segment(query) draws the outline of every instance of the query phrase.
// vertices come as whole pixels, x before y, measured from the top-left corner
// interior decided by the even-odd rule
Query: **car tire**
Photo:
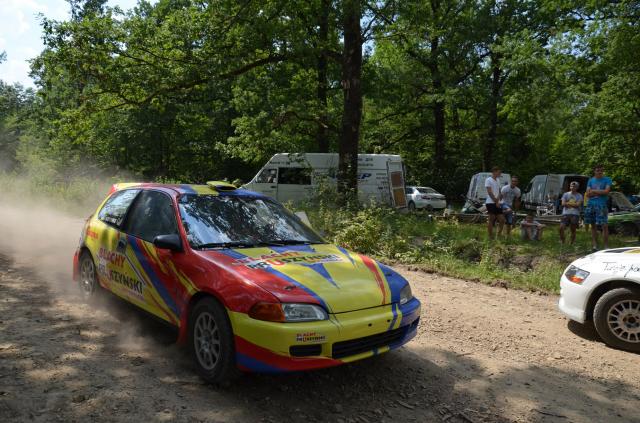
[[[189,349],[198,373],[203,380],[209,383],[223,385],[228,383],[239,375],[235,359],[235,350],[232,330],[226,310],[217,300],[211,297],[207,297],[197,302],[190,313],[189,324]]]
[[[430,212],[434,210],[433,206],[431,204],[427,204],[425,208],[427,212],[428,211]]]
[[[408,210],[413,212],[414,211],[416,210],[416,207],[414,202],[412,201],[411,200],[408,204]]]
[[[637,225],[633,223],[629,222],[623,222],[617,229],[616,227],[616,232],[623,236],[636,237],[639,235],[639,229]]]
[[[98,280],[96,267],[93,259],[91,255],[88,251],[84,251],[80,256],[79,265],[79,275],[78,284],[82,296],[85,301],[90,301],[97,298],[101,290]]]
[[[607,292],[597,300],[594,310],[594,323],[597,333],[605,343],[612,347],[635,352],[640,352],[640,290],[625,288],[617,288]]]

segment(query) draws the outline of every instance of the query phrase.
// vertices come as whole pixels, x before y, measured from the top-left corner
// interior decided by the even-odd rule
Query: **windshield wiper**
[[[292,239],[282,240],[278,239],[276,240],[268,241],[267,244],[276,245],[303,245],[318,244],[321,242],[317,242],[306,240],[298,240]]]
[[[195,249],[216,249],[237,248],[251,248],[257,245],[254,243],[243,241],[232,241],[230,242],[209,243],[205,243],[194,246]]]

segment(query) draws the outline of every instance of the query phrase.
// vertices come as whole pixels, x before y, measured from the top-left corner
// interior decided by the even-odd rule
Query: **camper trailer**
[[[477,203],[484,203],[487,197],[487,193],[485,185],[486,179],[492,175],[490,172],[481,172],[476,174],[472,177],[470,182],[468,191],[466,196],[468,200]],[[498,180],[499,184],[501,187],[510,183],[511,178],[510,174],[506,173],[502,173]]]
[[[563,193],[569,191],[569,184],[574,181],[579,182],[579,193],[584,194],[589,177],[577,174],[548,174],[546,175],[538,175],[534,176],[524,190],[522,196],[522,200],[523,208],[540,212],[541,208],[547,209],[547,214],[558,214],[560,209],[560,199]]]
[[[337,153],[280,153],[274,155],[244,188],[250,190],[262,193],[276,199],[281,202],[300,202],[313,196],[317,191],[319,185],[324,181],[335,186],[339,157]],[[397,155],[375,154],[358,154],[358,196],[360,201],[366,204],[372,201],[378,203],[388,204],[395,207],[406,207],[404,166],[401,157]]]

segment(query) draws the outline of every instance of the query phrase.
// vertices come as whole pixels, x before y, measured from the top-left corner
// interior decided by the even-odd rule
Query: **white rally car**
[[[561,278],[561,296],[559,302],[559,309],[571,319],[580,323],[593,322],[597,332],[604,342],[613,347],[632,351],[640,352],[640,247],[604,250],[576,260],[568,266]]]

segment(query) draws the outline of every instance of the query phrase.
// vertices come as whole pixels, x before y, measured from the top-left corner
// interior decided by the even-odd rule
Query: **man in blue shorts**
[[[604,168],[601,164],[594,167],[594,176],[588,180],[585,196],[588,199],[584,214],[584,223],[591,225],[592,243],[592,250],[597,251],[598,226],[602,226],[604,248],[608,249],[608,199],[612,184],[612,180],[608,177],[604,176]]]

